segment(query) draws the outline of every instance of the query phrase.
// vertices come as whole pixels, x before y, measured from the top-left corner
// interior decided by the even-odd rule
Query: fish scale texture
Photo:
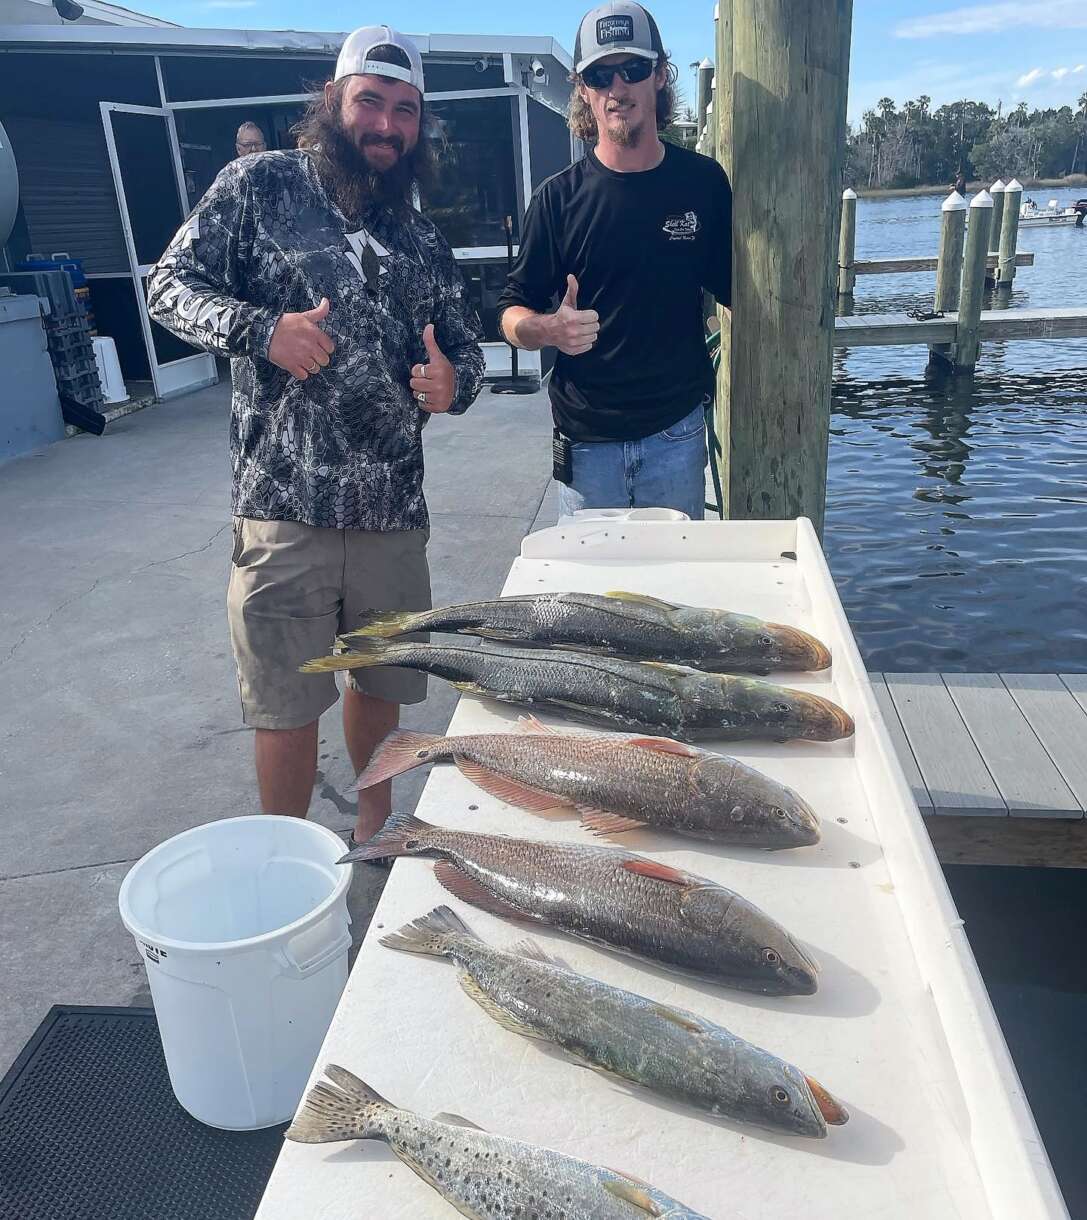
[[[225,1132],[202,1125],[182,1110],[171,1091],[154,1012],[54,1008],[0,1088],[0,1220],[249,1220],[255,1212],[282,1144],[283,1125],[256,1132]]]

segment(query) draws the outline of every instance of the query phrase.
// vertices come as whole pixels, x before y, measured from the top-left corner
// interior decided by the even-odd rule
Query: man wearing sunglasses
[[[731,301],[731,189],[723,169],[713,160],[662,141],[659,134],[674,116],[674,77],[654,18],[636,2],[620,0],[595,8],[583,19],[577,37],[569,121],[572,133],[593,146],[585,157],[539,186],[526,213],[519,256],[498,305],[506,340],[529,351],[552,345],[559,350],[549,387],[556,432],[555,469],[562,513],[597,507],[671,507],[700,520],[705,512],[705,408],[712,399],[714,373],[705,346],[702,291],[709,290],[724,307]]]

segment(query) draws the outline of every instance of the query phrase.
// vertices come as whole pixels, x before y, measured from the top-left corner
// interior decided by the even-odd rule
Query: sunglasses
[[[654,61],[646,58],[636,58],[617,65],[591,65],[582,71],[581,78],[588,87],[597,90],[608,88],[617,73],[625,83],[631,84],[643,82],[653,74],[656,66]]]

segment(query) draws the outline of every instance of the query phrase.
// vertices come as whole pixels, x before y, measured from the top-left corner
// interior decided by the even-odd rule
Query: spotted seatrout
[[[432,1120],[392,1104],[347,1069],[331,1064],[324,1068],[327,1078],[314,1085],[285,1136],[293,1141],[311,1144],[373,1138],[386,1142],[398,1157],[462,1214],[475,1220],[531,1220],[696,1220],[709,1219],[637,1179],[557,1152],[487,1132],[457,1116],[443,1114]]]
[[[531,941],[507,951],[482,942],[450,908],[444,906],[380,940],[384,946],[404,951],[446,957],[457,963],[460,986],[496,1021],[514,1033],[555,1043],[569,1055],[607,1074],[617,1076],[709,1113],[785,1134],[821,1138],[827,1136],[827,1124],[842,1125],[849,1119],[846,1111],[820,1084],[789,1063],[693,1013],[666,1005],[576,973],[549,958]]]

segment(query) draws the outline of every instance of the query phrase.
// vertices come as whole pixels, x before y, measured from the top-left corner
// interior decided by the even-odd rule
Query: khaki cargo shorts
[[[297,671],[302,662],[329,653],[336,635],[356,628],[365,610],[425,610],[432,605],[426,550],[430,531],[414,530],[384,532],[319,528],[299,523],[235,518],[232,564],[227,596],[229,624],[238,673],[244,723],[254,728],[285,729],[311,724],[339,698],[335,673],[304,674]],[[389,702],[408,704],[426,699],[427,676],[406,669],[376,668],[351,672],[348,680],[358,690]]]

